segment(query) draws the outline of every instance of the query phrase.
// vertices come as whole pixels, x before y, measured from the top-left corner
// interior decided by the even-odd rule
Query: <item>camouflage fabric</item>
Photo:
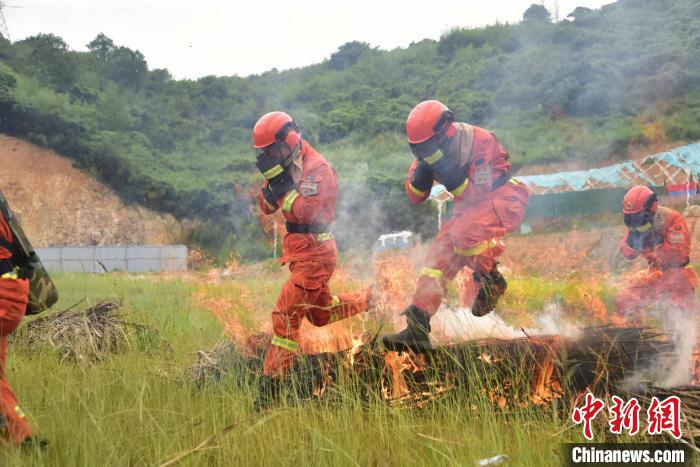
[[[0,210],[12,232],[14,239],[12,263],[18,270],[18,277],[29,279],[29,300],[26,315],[37,314],[51,307],[58,299],[58,291],[41,262],[39,257],[30,243],[10,208],[4,195],[0,190]]]

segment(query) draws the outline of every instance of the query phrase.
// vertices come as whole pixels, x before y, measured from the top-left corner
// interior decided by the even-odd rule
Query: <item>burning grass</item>
[[[305,322],[301,330],[302,358],[313,370],[304,370],[307,380],[303,384],[315,388],[306,393],[338,393],[338,385],[362,386],[364,393],[380,394],[392,406],[422,406],[454,389],[465,389],[473,393],[473,386],[481,388],[479,397],[484,397],[500,408],[523,408],[530,405],[540,405],[565,396],[575,398],[578,391],[599,385],[606,391],[643,365],[670,343],[660,343],[666,335],[642,329],[616,328],[608,325],[612,291],[598,281],[573,277],[563,282],[553,282],[537,277],[509,278],[509,291],[498,307],[510,323],[527,326],[532,331],[524,331],[503,321],[496,312],[484,318],[473,318],[467,309],[442,310],[433,318],[434,338],[438,347],[428,360],[406,354],[385,353],[366,342],[376,342],[378,333],[403,326],[398,311],[404,308],[415,286],[417,275],[411,256],[403,252],[388,252],[375,258],[375,307],[364,320],[353,319],[318,329]],[[264,339],[253,337],[260,331],[250,324],[244,333],[239,314],[256,312],[263,323],[266,315],[244,284],[222,282],[214,292],[201,289],[195,295],[223,324],[234,345],[221,345],[211,353],[218,358],[208,358],[209,352],[200,351],[193,372],[198,385],[212,375],[217,376],[229,372],[228,363],[234,361],[246,368],[260,368],[265,346],[251,347],[251,338],[258,344]],[[465,298],[470,287],[469,275],[462,275],[450,292],[447,302],[454,304]],[[339,268],[334,284],[336,291],[355,279],[347,266]],[[556,318],[535,315],[551,308],[558,314]],[[305,378],[295,373],[291,379],[297,382]],[[229,355],[219,355],[222,348]]]
[[[288,398],[270,413],[252,413],[251,406],[256,393],[256,370],[237,371],[236,361],[217,376],[208,373],[204,381],[218,381],[195,390],[190,370],[198,349],[210,349],[225,337],[219,320],[193,295],[203,286],[224,287],[233,280],[204,284],[193,280],[149,275],[148,280],[126,275],[59,275],[55,278],[62,293],[61,308],[87,297],[94,304],[109,298],[120,299],[128,318],[155,328],[173,349],[155,348],[149,352],[134,351],[105,354],[98,365],[83,366],[62,363],[55,357],[9,342],[7,375],[20,398],[20,403],[38,432],[50,441],[50,450],[40,453],[3,450],[0,460],[3,466],[48,465],[96,465],[158,465],[213,439],[206,448],[192,453],[177,465],[428,465],[474,465],[477,460],[506,453],[514,465],[561,466],[557,453],[560,442],[582,442],[581,431],[567,429],[571,413],[561,409],[565,404],[530,403],[525,409],[510,403],[511,391],[519,390],[518,383],[499,389],[497,374],[518,376],[518,366],[502,360],[495,350],[473,348],[467,353],[474,375],[480,371],[488,378],[457,386],[454,381],[440,387],[416,380],[420,374],[406,374],[406,384],[428,387],[427,395],[412,391],[392,402],[383,399],[377,388],[393,389],[391,375],[384,371],[384,355],[371,345],[372,332],[350,356],[346,350],[339,355],[322,354],[303,360],[297,374],[305,375],[322,367],[325,375],[336,375],[323,380],[322,393],[300,399],[299,391],[291,391]],[[285,274],[278,273],[243,274],[234,281],[245,284],[265,319]],[[549,377],[546,371],[537,379],[545,382],[558,376],[559,361],[553,359],[555,369]],[[502,408],[491,399],[490,391],[509,402]],[[210,369],[219,356],[206,351]],[[640,434],[634,442],[659,441]],[[521,381],[534,386],[535,373]],[[525,390],[520,401],[527,401]]]

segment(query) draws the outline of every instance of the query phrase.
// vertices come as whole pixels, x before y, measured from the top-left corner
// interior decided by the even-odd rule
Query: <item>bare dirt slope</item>
[[[17,139],[0,135],[0,188],[7,198],[33,244],[38,247],[64,245],[156,244],[181,243],[194,225],[193,221],[182,222],[169,215],[163,215],[137,205],[126,206],[113,191],[88,175],[73,167],[70,161],[51,151]]]

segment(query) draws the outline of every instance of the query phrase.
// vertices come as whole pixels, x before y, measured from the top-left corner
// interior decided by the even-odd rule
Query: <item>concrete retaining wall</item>
[[[139,273],[150,272],[185,271],[187,267],[188,248],[184,245],[159,245],[157,246],[128,246],[66,247],[36,248],[37,253],[48,271],[98,273],[116,271]]]

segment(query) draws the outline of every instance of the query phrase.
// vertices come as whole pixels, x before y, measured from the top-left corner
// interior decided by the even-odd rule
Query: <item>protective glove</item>
[[[626,240],[627,245],[632,249],[636,251],[641,251],[643,247],[642,236],[642,232],[633,231],[629,231]]]
[[[269,188],[270,190],[276,198],[280,198],[287,194],[287,193],[295,188],[295,185],[291,176],[288,172],[284,171],[278,176],[274,178],[269,180]]]
[[[275,208],[279,208],[279,205],[275,196],[269,186],[264,186],[261,190],[262,194],[264,198],[267,203]]]
[[[276,199],[282,197],[288,192],[295,188],[295,184],[287,170],[283,168],[281,156],[271,156],[263,153],[257,156],[256,161],[256,166],[260,171],[269,181],[269,189]]]
[[[450,192],[462,185],[467,178],[464,168],[460,167],[458,162],[455,158],[444,155],[431,165],[436,178]]]
[[[263,175],[269,180],[283,172],[284,168],[282,164],[282,158],[280,153],[276,151],[272,155],[265,152],[258,154],[256,158],[256,166]]]
[[[425,192],[429,191],[432,187],[434,176],[433,170],[427,162],[423,161],[419,161],[413,174],[411,181],[411,185],[420,191]]]
[[[629,231],[626,242],[629,247],[636,251],[641,251],[647,249],[653,249],[658,243],[655,238],[654,232],[651,230],[645,232]]]

